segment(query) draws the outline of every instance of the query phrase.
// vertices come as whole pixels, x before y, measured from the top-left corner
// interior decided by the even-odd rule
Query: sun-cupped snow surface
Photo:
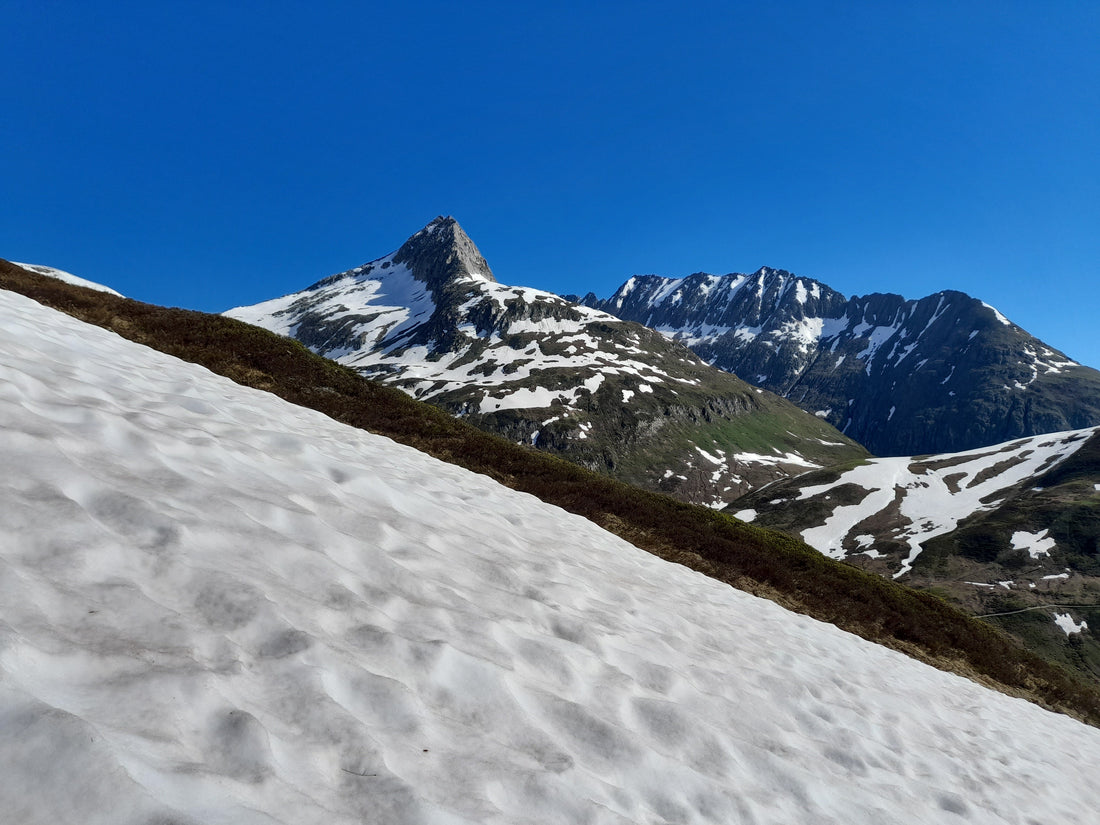
[[[997,494],[1060,463],[1077,451],[1098,428],[1079,430],[1033,437],[991,447],[918,459],[905,457],[873,459],[844,473],[837,479],[827,484],[802,488],[797,500],[805,500],[822,494],[844,484],[866,489],[866,494],[858,503],[835,507],[823,524],[802,530],[802,539],[823,553],[839,559],[846,555],[845,540],[861,529],[861,523],[893,507],[899,507],[903,525],[893,537],[909,545],[910,550],[895,578],[907,572],[928,539],[954,530],[961,520],[979,511],[995,507]],[[1038,542],[1029,551],[1033,558],[1050,549],[1051,543]],[[1026,534],[1016,533],[1012,545],[1028,541]],[[1042,539],[1045,533],[1033,539]]]
[[[120,293],[106,286],[80,277],[65,271],[51,267],[33,264],[13,262],[15,265],[32,272],[54,278],[74,285],[108,293],[122,298]]]
[[[495,483],[92,328],[9,293],[0,297],[0,732],[0,811],[20,825],[67,823],[509,823],[985,823],[1080,822],[1084,812],[1099,810],[1100,731],[932,668],[639,551],[587,522]]]

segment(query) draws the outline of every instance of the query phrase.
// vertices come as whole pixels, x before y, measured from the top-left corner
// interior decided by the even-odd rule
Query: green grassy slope
[[[472,470],[585,517],[650,552],[921,659],[1100,726],[1100,691],[1028,652],[997,629],[972,619],[933,595],[912,590],[828,558],[789,536],[741,523],[732,517],[623,484],[565,461],[478,430],[398,391],[367,381],[353,371],[314,355],[296,342],[223,317],[144,304],[69,285],[0,261],[0,288],[12,290],[142,344],[204,366],[242,384],[275,393],[289,401],[321,411],[339,421],[374,432]]]
[[[1033,482],[1024,485],[993,510],[976,514],[950,533],[929,541],[914,567],[911,585],[934,589],[964,609],[1006,630],[1045,658],[1074,669],[1100,682],[1100,496],[1096,495],[1100,477],[1100,437],[1094,436],[1072,456]],[[1012,547],[1012,536],[1016,533],[1042,534],[1054,540],[1054,547],[1040,559]],[[1075,623],[1084,620],[1089,627],[1069,636],[1053,622],[1053,616],[1068,613]],[[971,582],[1012,582],[1011,587],[974,587]]]

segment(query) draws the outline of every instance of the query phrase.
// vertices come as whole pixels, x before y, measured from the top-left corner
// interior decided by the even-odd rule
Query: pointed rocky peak
[[[490,267],[473,242],[453,217],[440,216],[409,238],[393,257],[394,263],[405,264],[416,279],[427,283],[430,288],[437,289],[457,279],[467,279],[472,277],[495,282]]]

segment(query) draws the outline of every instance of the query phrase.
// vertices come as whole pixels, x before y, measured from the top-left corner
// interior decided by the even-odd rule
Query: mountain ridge
[[[703,363],[691,350],[643,326],[540,290],[503,284],[487,273],[489,266],[453,218],[437,218],[393,253],[319,281],[301,292],[224,313],[296,339],[315,351],[467,419],[473,424],[649,488],[669,492],[691,502],[722,506],[758,484],[863,454],[863,449],[830,426],[773,395]]]
[[[678,279],[649,276],[632,276],[606,300],[589,293],[580,302],[646,325],[689,346],[705,361],[782,395],[833,424],[880,456],[961,451],[1027,436],[1100,425],[1100,372],[1079,364],[1031,335],[986,303],[951,289],[915,300],[886,292],[848,298],[818,281],[765,266],[754,273],[717,276],[701,273]]]

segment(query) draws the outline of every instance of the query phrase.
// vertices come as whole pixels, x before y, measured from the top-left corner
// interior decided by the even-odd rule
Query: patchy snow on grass
[[[724,465],[726,460],[721,457],[714,455],[706,451],[697,445],[696,444],[695,450],[708,461],[717,465]]]
[[[1052,618],[1059,628],[1063,630],[1067,637],[1076,633],[1080,633],[1088,628],[1087,622],[1083,620],[1079,623],[1075,622],[1070,613],[1055,613]]]
[[[575,403],[577,390],[564,391],[535,387],[537,388],[519,388],[509,391],[502,398],[487,394],[481,399],[478,412],[484,414],[513,409],[534,409],[550,407],[554,401],[559,401],[567,405]]]
[[[831,557],[842,558],[845,554],[844,541],[861,522],[886,510],[899,499],[902,524],[892,537],[909,545],[910,551],[894,577],[908,572],[926,540],[954,529],[961,520],[976,512],[995,506],[995,496],[1043,470],[1049,469],[1075,453],[1097,429],[1089,429],[1020,439],[1009,444],[913,460],[907,457],[873,459],[842,474],[835,482],[800,489],[798,501],[825,494],[839,485],[854,485],[868,491],[858,503],[835,508],[823,524],[803,530],[801,536],[807,543]],[[1035,547],[1037,553],[1048,547],[1043,534]]]
[[[1038,533],[1030,533],[1026,531],[1018,531],[1013,534],[1011,540],[1012,548],[1016,550],[1026,550],[1032,559],[1037,559],[1050,555],[1050,551],[1056,546],[1055,540],[1047,535],[1049,530],[1045,529]]]

